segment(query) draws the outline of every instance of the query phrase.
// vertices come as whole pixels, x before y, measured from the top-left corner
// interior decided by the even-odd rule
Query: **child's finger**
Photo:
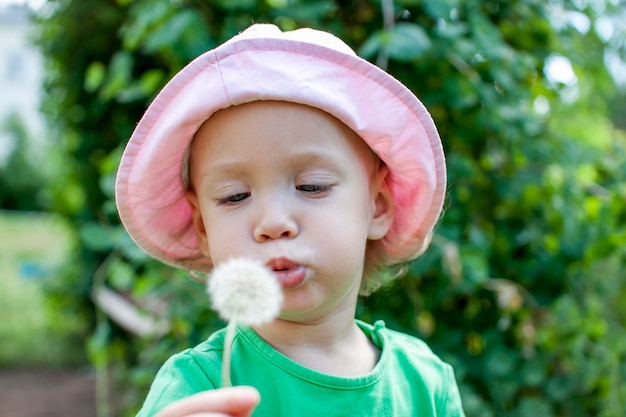
[[[160,412],[154,417],[181,417],[204,416],[217,416],[222,415],[236,417],[249,417],[260,400],[260,394],[255,388],[243,386],[233,387],[206,391],[184,398],[169,405]]]

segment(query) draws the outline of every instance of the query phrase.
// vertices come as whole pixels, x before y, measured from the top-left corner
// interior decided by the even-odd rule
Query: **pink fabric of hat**
[[[400,261],[412,259],[423,250],[441,213],[446,184],[445,163],[440,139],[431,117],[420,101],[400,82],[374,65],[360,58],[343,42],[329,33],[310,29],[282,32],[274,25],[256,24],[216,48],[201,55],[179,72],[154,99],[133,133],[123,154],[116,181],[116,199],[121,220],[135,242],[150,255],[168,264],[192,270],[209,271],[212,265],[200,252],[192,225],[190,208],[184,197],[186,189],[183,173],[186,150],[198,128],[217,110],[258,100],[280,100],[304,104],[324,110],[339,119],[357,133],[390,169],[389,183],[396,205],[394,224],[382,243],[391,257]]]

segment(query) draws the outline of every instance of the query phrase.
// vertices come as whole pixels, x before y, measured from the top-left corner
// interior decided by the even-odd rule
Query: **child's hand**
[[[260,400],[260,395],[258,391],[252,387],[242,386],[205,391],[177,401],[169,405],[159,412],[155,417],[249,417]]]

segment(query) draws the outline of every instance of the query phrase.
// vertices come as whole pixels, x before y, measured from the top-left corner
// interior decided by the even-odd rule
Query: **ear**
[[[378,240],[383,238],[387,233],[391,227],[394,217],[394,201],[388,183],[388,175],[389,171],[386,166],[382,166],[378,171],[374,180],[372,191],[374,210],[370,224],[368,234],[368,239],[373,240]]]
[[[201,212],[198,200],[196,193],[192,191],[188,191],[185,193],[185,197],[192,211],[192,223],[196,236],[198,243],[199,248],[202,253],[206,256],[210,258],[209,251],[207,236],[205,227],[203,221]]]

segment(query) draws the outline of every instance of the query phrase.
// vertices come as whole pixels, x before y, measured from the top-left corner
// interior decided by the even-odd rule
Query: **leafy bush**
[[[598,20],[598,10],[582,2],[397,0],[392,15],[380,12],[387,1],[223,0],[130,0],[84,2],[48,0],[49,13],[41,19],[41,46],[49,61],[48,111],[58,128],[58,145],[66,155],[67,177],[55,195],[56,209],[71,219],[83,244],[64,285],[73,288],[78,281],[86,291],[69,296],[91,313],[90,294],[102,288],[113,289],[148,317],[148,331],[139,337],[98,311],[89,348],[96,366],[113,371],[122,415],[133,415],[158,367],[167,356],[204,338],[223,324],[208,309],[203,289],[183,273],[149,260],[130,240],[118,223],[113,200],[113,184],[117,161],[136,121],[159,88],[190,59],[237,33],[252,22],[272,22],[287,30],[306,25],[328,30],[347,41],[365,57],[385,67],[423,99],[439,128],[448,157],[449,197],[431,249],[411,266],[407,277],[363,302],[358,315],[366,320],[385,319],[389,326],[424,338],[436,352],[455,367],[468,416],[623,416],[626,345],[623,273],[626,257],[626,136],[610,122],[609,114],[619,114],[604,103],[620,101],[613,83],[602,65],[601,52],[616,45],[591,31],[577,30],[574,17]],[[545,63],[555,54],[571,57],[579,82],[560,85],[544,75]],[[619,5],[606,3],[604,13],[609,16]]]
[[[10,114],[0,126],[0,134],[7,139],[2,141],[3,151],[0,160],[0,209],[31,211],[41,210],[45,205],[45,186],[50,173],[38,163],[38,159],[32,157],[38,153],[33,151],[34,146],[29,139],[29,133],[21,118],[16,114]]]

